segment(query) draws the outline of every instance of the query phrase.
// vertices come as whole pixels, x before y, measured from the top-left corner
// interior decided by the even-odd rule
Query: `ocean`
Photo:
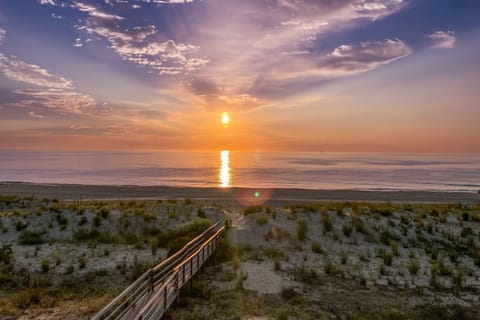
[[[30,182],[60,184],[131,185],[191,186],[196,187],[227,187],[331,189],[376,190],[388,191],[413,190],[459,192],[478,192],[480,188],[480,156],[454,155],[333,153],[286,153],[222,151],[214,152],[179,152],[169,151],[135,152],[111,151],[22,151],[0,150],[0,181]]]

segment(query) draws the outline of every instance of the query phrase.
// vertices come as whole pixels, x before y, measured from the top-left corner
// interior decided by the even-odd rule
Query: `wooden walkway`
[[[219,226],[219,221],[206,230],[200,235],[188,243],[179,251],[156,266],[148,270],[98,313],[91,320],[140,320],[153,319],[158,320],[164,315],[170,305],[179,297],[180,289],[200,270],[203,265],[214,252],[217,247],[220,236],[225,232],[225,226]]]

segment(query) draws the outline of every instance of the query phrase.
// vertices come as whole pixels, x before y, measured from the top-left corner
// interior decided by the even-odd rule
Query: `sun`
[[[230,123],[230,117],[228,113],[227,112],[223,112],[222,115],[221,120],[222,124],[226,126],[227,125]]]

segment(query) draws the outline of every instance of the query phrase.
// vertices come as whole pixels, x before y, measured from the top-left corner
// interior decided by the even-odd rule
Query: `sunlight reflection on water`
[[[226,150],[224,150],[220,152],[221,165],[219,173],[220,187],[225,188],[231,187],[231,180],[230,159],[230,151]]]

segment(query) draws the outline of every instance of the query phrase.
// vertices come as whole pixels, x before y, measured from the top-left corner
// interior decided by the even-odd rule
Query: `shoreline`
[[[237,202],[241,205],[254,205],[258,204],[279,205],[295,202],[343,202],[347,201],[360,202],[388,202],[411,203],[480,203],[480,193],[429,191],[377,191],[292,189],[242,188],[188,187],[160,186],[114,185],[93,185],[11,182],[0,182],[0,195],[34,196],[39,197],[53,197],[68,201],[73,200],[156,200],[174,198],[187,198],[209,202],[218,202],[230,204]],[[254,197],[255,190],[260,193]]]

